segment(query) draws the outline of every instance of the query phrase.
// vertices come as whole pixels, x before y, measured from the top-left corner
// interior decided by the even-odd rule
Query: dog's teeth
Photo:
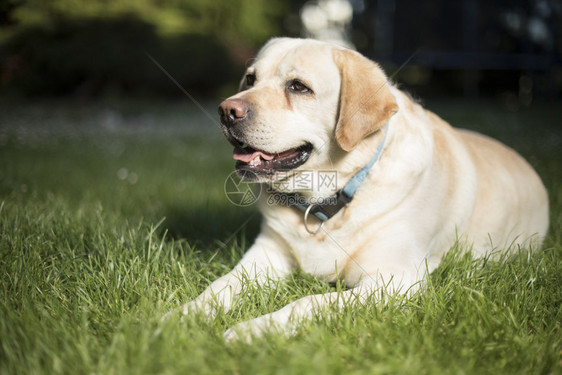
[[[249,162],[250,165],[253,166],[259,165],[261,163],[261,159],[259,155],[257,155],[254,159]]]

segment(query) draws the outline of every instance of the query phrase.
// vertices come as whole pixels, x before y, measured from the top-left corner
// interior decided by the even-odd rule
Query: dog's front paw
[[[273,331],[273,325],[267,323],[268,322],[261,318],[257,318],[252,320],[240,323],[227,330],[224,334],[224,338],[226,342],[232,342],[241,341],[245,342],[249,344],[253,342],[251,341],[256,338],[261,338],[267,332]]]
[[[196,300],[185,303],[182,307],[171,310],[162,316],[161,321],[165,321],[170,319],[174,317],[178,317],[181,322],[187,316],[193,316],[197,314],[201,314],[206,317],[210,319],[216,316],[217,311],[216,306]]]
[[[276,312],[247,321],[238,324],[227,330],[224,334],[225,341],[229,342],[242,341],[251,344],[253,339],[258,339],[269,333],[278,334],[287,337],[294,335],[296,326],[292,322],[287,319],[278,319]]]
[[[226,330],[223,336],[225,341],[228,342],[235,342],[240,340],[240,336],[239,335],[234,329],[235,328],[229,328],[231,329]],[[246,340],[247,342],[251,342],[251,339],[250,341]]]
[[[173,309],[164,314],[160,319],[161,322],[165,322],[177,316],[178,317],[181,319],[180,313],[179,313],[178,309]]]

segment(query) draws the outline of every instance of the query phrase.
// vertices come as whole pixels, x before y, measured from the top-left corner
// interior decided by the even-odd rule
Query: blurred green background
[[[421,2],[412,0],[321,0],[317,1],[271,0],[1,0],[0,5],[0,94],[30,97],[72,96],[77,97],[123,96],[182,96],[181,91],[169,81],[147,56],[152,55],[181,86],[197,97],[213,98],[229,96],[234,92],[244,67],[263,43],[273,36],[308,36],[324,38],[340,34],[359,51],[381,63],[391,77],[417,96],[498,97],[511,109],[527,106],[535,99],[557,99],[562,92],[562,3],[558,0],[500,0],[492,2],[481,0],[434,0]]]
[[[2,88],[4,92],[13,92],[29,96],[62,95],[93,96],[123,94],[155,94],[174,95],[179,92],[145,55],[150,54],[186,88],[202,95],[213,95],[222,90],[234,89],[230,85],[241,72],[246,60],[251,57],[257,47],[273,35],[281,33],[282,18],[287,10],[287,3],[279,0],[117,0],[113,1],[95,0],[90,1],[74,0],[3,0],[0,4],[0,39],[2,66]]]

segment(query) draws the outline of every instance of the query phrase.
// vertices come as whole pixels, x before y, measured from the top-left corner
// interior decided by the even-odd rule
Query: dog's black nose
[[[225,125],[232,125],[243,120],[247,118],[249,113],[249,104],[245,101],[241,99],[228,99],[219,104],[218,112],[221,118],[221,122]]]

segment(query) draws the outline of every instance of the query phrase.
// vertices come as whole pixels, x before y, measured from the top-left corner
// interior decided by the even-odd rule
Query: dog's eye
[[[298,80],[293,80],[288,83],[288,89],[292,92],[304,94],[313,93],[311,92],[313,91],[300,81]]]
[[[253,74],[247,74],[246,77],[246,86],[248,87],[252,87],[254,84],[256,80],[256,76]]]

